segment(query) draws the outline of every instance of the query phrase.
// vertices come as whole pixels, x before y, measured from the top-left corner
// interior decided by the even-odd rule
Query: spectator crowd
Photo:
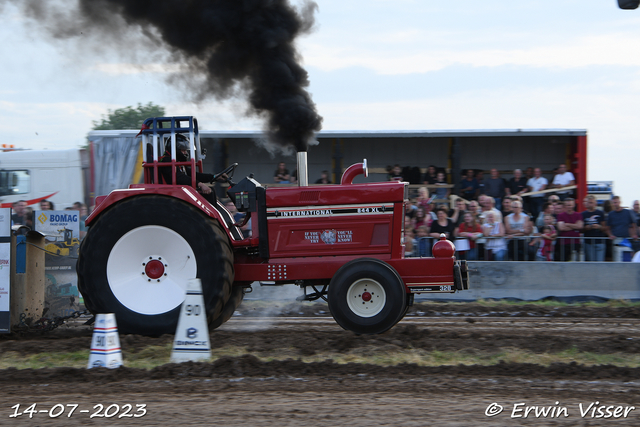
[[[640,250],[638,227],[640,223],[640,201],[633,201],[633,209],[623,209],[620,198],[615,196],[600,208],[594,195],[589,195],[583,200],[584,210],[577,213],[572,188],[565,188],[575,184],[575,177],[560,164],[551,183],[544,177],[540,168],[529,168],[524,172],[517,168],[509,180],[501,178],[497,169],[492,169],[487,178],[471,169],[467,170],[460,183],[458,197],[453,208],[449,207],[448,199],[451,188],[437,188],[444,180],[444,173],[431,166],[427,169],[423,182],[429,186],[419,188],[416,198],[405,201],[405,256],[416,257],[430,256],[433,243],[442,233],[456,244],[457,258],[470,260],[563,261],[624,261],[626,253],[632,254]],[[403,179],[398,173],[388,179]]]

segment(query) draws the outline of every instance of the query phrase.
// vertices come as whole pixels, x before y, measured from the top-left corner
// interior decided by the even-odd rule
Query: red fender
[[[106,196],[100,196],[96,198],[96,205],[93,211],[85,220],[85,224],[89,226],[105,211],[117,203],[131,197],[137,197],[145,195],[160,195],[175,198],[190,204],[199,209],[207,216],[217,219],[224,229],[232,242],[234,239],[226,223],[217,210],[201,195],[196,190],[189,186],[170,185],[158,184],[133,184],[127,189],[118,189],[114,190]]]

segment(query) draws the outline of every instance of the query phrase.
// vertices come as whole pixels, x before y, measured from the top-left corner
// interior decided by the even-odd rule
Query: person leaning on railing
[[[553,223],[555,220],[552,215],[545,215],[543,225],[539,229],[538,237],[530,243],[530,246],[537,247],[535,261],[553,261],[554,247],[556,243],[557,231]]]
[[[447,217],[447,210],[444,208],[438,208],[436,211],[437,221],[432,222],[430,228],[430,232],[429,236],[438,239],[441,234],[445,234],[446,238],[449,239],[453,234],[454,228],[454,224],[452,220]]]
[[[584,249],[585,261],[599,261],[601,262],[605,260],[606,244],[606,239],[607,235],[603,232],[606,230],[605,213],[601,210],[597,209],[597,198],[593,195],[589,195],[583,200],[586,210],[581,213],[584,224],[583,230],[584,240]]]
[[[432,255],[431,248],[435,240],[429,237],[429,229],[425,224],[416,230],[416,234],[414,242],[415,247],[414,252],[414,256],[427,257]]]
[[[557,261],[569,261],[572,259],[574,250],[578,255],[581,246],[580,241],[580,233],[584,225],[581,214],[575,211],[575,200],[572,198],[566,198],[564,202],[564,211],[557,214],[557,227],[559,231],[560,241],[556,244],[554,258]]]
[[[507,254],[507,249],[506,240],[504,239],[505,233],[505,229],[503,223],[495,220],[495,215],[493,212],[489,211],[486,216],[485,221],[482,228],[484,236],[488,238],[485,247],[487,251],[487,255],[484,260],[505,261]]]
[[[531,248],[531,253],[528,252],[530,247],[527,237],[532,233],[533,227],[531,222],[528,216],[522,212],[522,202],[518,200],[512,202],[511,207],[513,212],[504,218],[505,230],[506,236],[508,240],[508,246],[509,258],[516,261],[533,260],[535,255],[535,249]]]
[[[461,250],[462,259],[471,260],[477,260],[477,255],[476,240],[483,236],[482,228],[475,220],[473,214],[469,212],[465,212],[463,215],[463,222],[455,229],[454,234],[457,239],[465,239],[464,245],[469,247],[463,251]],[[456,247],[462,247],[462,245],[456,239]]]
[[[630,210],[622,208],[620,196],[615,196],[611,198],[612,209],[606,218],[609,239],[613,240],[613,249],[614,261],[622,261],[622,254],[625,250],[621,244],[624,239],[628,239],[630,238],[636,240],[638,237],[638,231],[634,216]]]

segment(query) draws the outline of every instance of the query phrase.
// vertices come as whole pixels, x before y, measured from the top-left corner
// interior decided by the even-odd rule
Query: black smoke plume
[[[185,71],[171,77],[172,82],[186,84],[191,90],[191,99],[200,102],[211,97],[225,99],[240,95],[246,95],[251,106],[248,112],[264,119],[269,140],[285,146],[294,145],[297,151],[306,151],[308,143],[321,128],[322,121],[308,92],[308,74],[299,63],[300,58],[293,43],[297,36],[311,31],[317,6],[314,2],[305,0],[298,11],[286,0],[0,0],[0,4],[8,1],[14,3],[38,27],[56,39],[75,39],[90,46],[91,50],[113,51],[125,57],[135,56],[137,51],[149,55],[164,56],[165,60],[182,64]]]

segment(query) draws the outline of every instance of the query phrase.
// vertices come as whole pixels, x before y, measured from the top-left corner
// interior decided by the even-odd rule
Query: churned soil
[[[380,335],[357,335],[341,329],[331,318],[326,304],[285,304],[271,308],[257,307],[243,303],[230,322],[211,332],[212,349],[230,346],[245,348],[248,352],[264,356],[287,349],[291,357],[330,353],[341,353],[384,348],[394,350],[411,348],[428,350],[453,351],[494,352],[498,349],[515,348],[537,353],[556,352],[573,348],[580,351],[608,354],[613,352],[640,353],[640,333],[636,327],[640,320],[640,307],[591,307],[571,306],[547,307],[536,305],[526,305],[491,307],[473,303],[455,304],[417,304],[411,307],[404,319],[388,332]],[[46,352],[68,352],[89,347],[92,335],[92,327],[77,321],[70,326],[66,325],[45,333],[30,331],[22,334],[0,335],[0,353],[11,351],[24,355]],[[137,352],[152,345],[163,346],[174,340],[172,334],[155,338],[133,335],[120,335],[123,350]]]
[[[634,355],[640,350],[639,310],[631,307],[567,307],[551,308],[536,306],[488,307],[477,304],[417,304],[397,326],[382,335],[358,336],[343,330],[330,318],[325,304],[283,305],[273,317],[264,317],[262,310],[247,304],[228,323],[210,333],[213,349],[229,347],[241,349],[240,357],[222,357],[210,362],[167,364],[148,370],[125,367],[113,370],[63,368],[0,370],[0,425],[110,425],[117,425],[360,426],[475,426],[640,425],[640,369],[606,365],[588,366],[572,363],[557,363],[546,366],[523,363],[501,363],[489,366],[421,366],[409,363],[386,366],[357,363],[337,363],[331,359],[346,355],[367,356],[415,350],[456,352],[487,356],[507,351],[546,353],[573,349],[600,354]],[[92,327],[76,322],[47,333],[31,332],[0,337],[0,357],[10,351],[24,356],[45,352],[70,352],[91,346]],[[151,337],[120,335],[124,358],[153,346],[168,346],[173,336]],[[64,414],[54,418],[47,411],[29,415],[23,411],[35,402],[42,411],[65,408]],[[525,419],[523,408],[534,407],[556,409],[552,412],[530,412]],[[609,417],[599,417],[598,407],[612,406]],[[304,362],[299,359],[319,355],[319,362]],[[109,417],[102,416],[106,407],[110,407]],[[72,405],[78,410],[68,417]]]

